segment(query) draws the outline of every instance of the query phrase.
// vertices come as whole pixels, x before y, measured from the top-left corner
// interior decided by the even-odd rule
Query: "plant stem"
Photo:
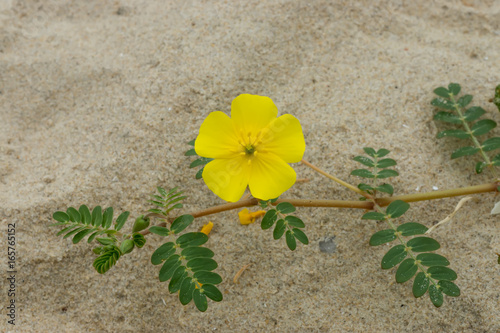
[[[497,191],[499,184],[495,182],[474,186],[447,190],[396,196],[385,198],[379,198],[375,200],[378,206],[383,207],[388,205],[395,200],[401,200],[407,202],[412,202],[429,200],[474,194]],[[279,199],[272,205],[276,205],[282,202],[288,202],[297,207],[320,207],[343,208],[353,208],[369,210],[374,209],[374,203],[369,201],[354,201],[332,200],[304,199]],[[255,206],[259,204],[259,200],[255,198],[249,198],[237,202],[224,204],[212,207],[189,214],[196,218],[245,207]],[[172,219],[156,214],[151,213],[145,216],[157,217],[172,221]],[[145,230],[140,233],[144,235],[149,234],[149,230]],[[166,226],[165,222],[157,225],[160,226]]]
[[[310,163],[302,159],[301,162],[307,166],[318,172],[326,177],[355,192],[365,197],[370,199],[371,197],[370,195],[356,187],[333,176],[322,170]]]

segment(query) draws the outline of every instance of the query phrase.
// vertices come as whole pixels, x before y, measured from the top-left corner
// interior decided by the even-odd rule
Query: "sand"
[[[390,246],[369,247],[368,238],[385,225],[360,219],[363,212],[355,209],[300,208],[297,214],[305,220],[310,244],[289,252],[283,240],[274,242],[271,231],[262,231],[258,223],[240,226],[236,210],[194,220],[192,231],[211,220],[215,225],[207,245],[215,251],[224,299],[221,303],[210,302],[208,311],[200,314],[192,303],[183,307],[158,278],[158,268],[149,263],[151,253],[162,243],[159,236],[148,237],[147,246],[124,257],[103,277],[91,267],[95,256],[86,243],[76,245],[55,235],[58,229],[49,226],[53,212],[71,206],[113,206],[118,213],[127,210],[135,217],[152,207],[146,201],[156,187],[182,187],[187,195],[184,214],[222,203],[189,168],[190,159],[182,155],[204,119],[213,110],[229,112],[232,99],[244,92],[272,97],[281,114],[291,113],[301,121],[307,146],[304,159],[353,184],[360,180],[348,174],[359,165],[351,159],[367,146],[390,149],[400,175],[392,181],[397,195],[481,184],[491,181],[490,174],[475,175],[473,158],[450,160],[450,153],[461,144],[456,140],[434,138],[443,126],[432,121],[435,110],[430,104],[433,88],[457,81],[497,123],[500,117],[494,105],[488,102],[500,80],[500,3],[496,1],[213,1],[70,1],[0,1],[0,218],[2,222],[1,331],[24,332],[495,332],[500,331],[498,273],[495,252],[500,252],[498,217],[488,215],[497,199],[491,194],[478,195],[456,214],[452,222],[433,232],[456,273],[462,294],[459,298],[446,297],[442,308],[435,308],[427,297],[413,298],[410,283],[396,284],[393,270],[380,270],[380,260]],[[298,163],[293,165],[299,178],[310,178],[310,182],[297,184],[282,197],[355,200],[358,196]],[[452,212],[460,197],[415,203],[400,222],[417,221],[430,226]],[[16,223],[16,327],[7,323],[7,223]],[[336,248],[333,253],[320,252],[319,242],[333,236]],[[248,263],[237,284],[232,283],[234,275]]]

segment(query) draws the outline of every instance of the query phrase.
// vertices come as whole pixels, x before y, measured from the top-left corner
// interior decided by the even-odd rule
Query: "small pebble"
[[[325,253],[329,253],[331,254],[336,252],[336,249],[335,236],[331,236],[325,238],[319,242],[319,247],[321,252]]]
[[[55,179],[55,177],[47,175],[42,178],[43,182],[48,183],[46,184],[52,183]]]

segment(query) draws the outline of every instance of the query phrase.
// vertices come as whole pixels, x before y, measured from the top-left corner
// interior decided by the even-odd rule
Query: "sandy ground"
[[[457,214],[453,223],[436,231],[434,235],[457,273],[462,297],[446,297],[444,306],[436,310],[427,297],[413,299],[410,283],[395,284],[394,271],[380,270],[380,260],[389,247],[371,248],[367,241],[383,224],[360,220],[361,211],[344,209],[300,209],[311,244],[292,251],[257,224],[241,226],[234,211],[195,220],[194,230],[211,219],[215,225],[208,246],[216,252],[225,300],[220,303],[210,302],[207,313],[199,313],[192,303],[184,308],[157,278],[158,268],[148,263],[151,252],[162,243],[158,236],[150,237],[147,246],[125,257],[104,277],[93,271],[93,255],[86,243],[75,245],[54,235],[58,229],[49,228],[52,212],[81,204],[111,206],[118,212],[129,210],[135,217],[152,207],[145,201],[157,186],[185,188],[187,195],[185,213],[222,203],[195,176],[183,154],[208,112],[219,110],[229,112],[232,99],[243,92],[272,97],[282,114],[291,113],[301,120],[307,145],[305,159],[354,184],[359,180],[348,175],[357,165],[351,159],[368,146],[391,149],[401,175],[393,181],[397,194],[431,191],[433,186],[443,189],[489,182],[489,175],[474,175],[472,159],[449,160],[449,155],[459,142],[434,138],[441,125],[433,123],[432,89],[453,82],[461,83],[465,92],[475,95],[474,103],[486,109],[490,118],[500,121],[500,115],[488,100],[500,78],[500,1],[428,1],[111,1],[1,0],[0,5],[0,216],[2,223],[1,330],[27,332],[499,332],[499,269],[494,252],[500,250],[498,218],[488,214],[497,199],[490,195],[479,195]],[[357,196],[302,165],[294,166],[300,178],[311,177],[311,182],[294,186],[283,197],[356,200]],[[17,241],[16,326],[7,325],[6,239],[8,223],[15,223]],[[402,221],[419,221],[430,226],[450,213],[460,198],[415,203]],[[336,251],[330,255],[319,250],[319,241],[335,235]],[[234,285],[231,279],[246,264],[252,264]]]

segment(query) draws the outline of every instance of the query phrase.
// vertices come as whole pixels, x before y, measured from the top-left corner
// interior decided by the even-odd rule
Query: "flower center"
[[[255,151],[255,147],[253,145],[249,144],[248,144],[244,147],[245,149],[246,156],[247,155],[253,155]]]

